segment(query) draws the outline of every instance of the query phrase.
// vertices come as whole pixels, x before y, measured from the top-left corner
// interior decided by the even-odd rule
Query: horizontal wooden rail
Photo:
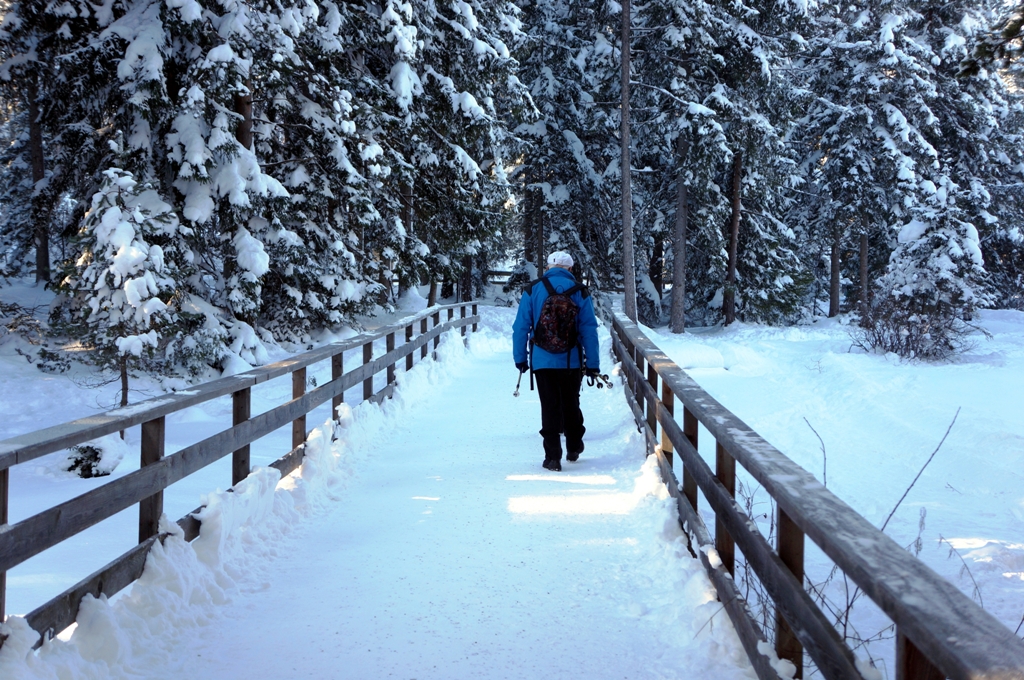
[[[291,423],[293,428],[294,449],[270,465],[286,475],[298,467],[303,459],[306,414],[329,400],[336,409],[349,389],[372,380],[377,373],[386,372],[388,384],[368,398],[377,403],[394,394],[395,367],[404,357],[406,370],[410,370],[418,354],[424,359],[431,341],[436,349],[441,335],[460,328],[465,335],[478,324],[477,304],[463,304],[435,307],[391,325],[260,368],[124,408],[37,431],[0,442],[0,481],[7,482],[10,467],[136,425],[143,425],[142,468],[12,525],[6,524],[7,484],[0,485],[0,620],[6,592],[3,587],[6,571],[134,504],[140,503],[140,543],[117,559],[27,615],[28,623],[44,636],[53,635],[73,623],[84,595],[114,594],[140,576],[149,548],[164,536],[156,536],[156,523],[162,510],[162,493],[165,488],[223,457],[233,454],[233,484],[247,475],[250,444]],[[234,395],[232,427],[164,457],[164,416],[219,397]],[[250,416],[250,395],[252,386],[284,375],[292,375],[293,399],[258,415]],[[344,373],[343,352],[369,346],[378,339],[386,340],[387,352]],[[306,367],[322,361],[331,361],[332,380],[307,392],[305,388]],[[192,512],[178,521],[189,541],[199,535],[199,521]],[[440,310],[447,310],[448,320],[441,323]],[[395,348],[396,335],[407,341]],[[414,337],[412,330],[418,326],[420,333]]]
[[[694,479],[730,539],[735,542],[783,615],[776,648],[800,667],[800,643],[807,649],[825,678],[858,678],[852,654],[803,589],[802,535],[814,541],[895,623],[901,641],[897,676],[902,680],[948,677],[957,680],[1024,680],[1024,642],[950,583],[899,546],[704,391],[629,320],[617,313],[612,321],[613,346],[627,380],[627,395],[637,423],[653,443],[657,441],[649,415],[654,404],[656,420],[682,463],[685,477]],[[697,434],[692,424],[679,426],[671,409],[660,400],[655,382],[659,380],[684,407],[685,421],[693,417],[707,428],[719,447],[753,476],[777,503],[785,535],[774,551],[693,446]],[[737,623],[742,609],[728,609],[738,629],[754,622]],[[645,377],[640,361],[653,370]],[[684,504],[692,511],[694,497]],[[795,648],[787,635],[799,640]],[[663,456],[663,468],[672,464]]]

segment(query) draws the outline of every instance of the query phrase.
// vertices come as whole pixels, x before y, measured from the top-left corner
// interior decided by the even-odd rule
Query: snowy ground
[[[12,637],[0,651],[0,677],[237,677],[405,678],[640,677],[746,678],[754,677],[701,568],[687,553],[671,500],[643,456],[643,445],[617,391],[584,389],[588,447],[580,463],[559,474],[542,471],[537,394],[526,390],[515,400],[508,331],[515,310],[484,308],[485,324],[466,352],[457,338],[443,346],[441,364],[424,363],[400,379],[400,394],[382,409],[367,404],[347,413],[332,445],[329,425],[312,435],[305,465],[279,484],[272,470],[256,471],[235,494],[211,494],[201,537],[192,547],[174,538],[152,556],[143,579],[111,603],[89,600],[83,607],[77,629],[34,654],[26,653],[32,639],[17,617],[7,620]],[[36,471],[19,482],[40,492],[48,485],[82,490],[92,483]],[[12,598],[36,599],[47,589],[37,587],[31,569],[12,574]],[[57,582],[70,570],[58,557],[46,556],[35,567]],[[99,536],[128,533],[134,514],[121,523],[105,522]],[[20,516],[53,498],[18,502]],[[197,504],[199,496],[180,491],[181,505]]]
[[[25,664],[24,649],[9,641],[0,655],[0,677],[49,677],[63,666],[86,678],[114,675],[241,677],[245,675],[288,677],[522,677],[533,675],[616,677],[746,677],[745,662],[703,576],[678,542],[665,492],[641,466],[642,448],[619,393],[584,389],[588,447],[582,463],[557,476],[540,470],[539,409],[534,392],[511,398],[515,379],[507,338],[514,310],[482,308],[487,321],[468,354],[455,341],[445,353],[443,369],[419,365],[384,411],[358,406],[334,449],[318,445],[301,473],[270,494],[276,480],[257,474],[246,494],[214,495],[205,538],[193,549],[173,542],[131,594],[87,606],[72,642],[54,644]],[[810,423],[824,441],[829,488],[880,527],[961,409],[950,435],[885,529],[903,546],[921,537],[920,557],[1014,630],[1024,614],[1024,419],[1024,313],[983,313],[982,325],[992,336],[952,365],[918,364],[851,350],[850,328],[834,320],[790,329],[737,325],[727,329],[697,329],[682,336],[648,331],[706,389],[795,461],[823,479],[826,461]],[[88,389],[62,375],[41,374],[15,352],[18,342],[0,341],[0,439],[102,410],[115,402],[116,385]],[[26,612],[134,545],[137,516],[134,508],[21,565],[9,574],[9,612]],[[59,473],[56,454],[12,471],[13,522],[104,482]],[[230,424],[230,399],[177,415],[168,426],[170,452]],[[226,460],[170,488],[166,501],[168,516],[178,518],[231,478]],[[859,637],[886,636],[887,621],[861,598],[853,621]],[[290,448],[290,430],[285,428],[253,447],[254,464],[265,465]],[[287,399],[290,380],[271,381],[254,389],[254,413]],[[891,677],[893,641],[884,638],[857,652],[878,659]],[[138,467],[138,431],[134,428],[116,477]],[[811,549],[807,576],[817,585],[832,565]],[[4,301],[39,302],[35,288],[6,287]],[[828,588],[832,603],[846,600],[841,580]],[[701,454],[713,461],[713,441],[703,432]],[[754,511],[771,515],[766,500],[754,493]],[[326,407],[310,416],[310,425],[328,420]],[[72,373],[80,383],[92,375],[79,366]],[[319,381],[328,377],[325,367],[310,374]],[[250,508],[230,509],[244,497]],[[358,404],[358,387],[345,396]],[[138,384],[155,395],[159,386]]]
[[[959,408],[960,413],[944,444],[890,521],[885,532],[906,547],[922,536],[920,558],[967,593],[1014,631],[1024,616],[1024,389],[1024,313],[1010,311],[982,312],[981,324],[993,337],[978,336],[975,349],[949,365],[902,362],[894,356],[869,355],[852,348],[851,328],[831,320],[791,329],[738,325],[725,329],[697,329],[681,336],[648,331],[650,337],[708,391],[776,447],[821,480],[826,474],[826,458],[810,425],[821,435],[827,456],[827,487],[875,525],[880,527],[941,440]],[[858,633],[864,639],[883,631],[889,621],[859,600]],[[809,552],[809,581],[820,584],[832,566],[820,553]],[[892,663],[893,640],[886,639],[870,645],[871,654]],[[701,454],[714,465],[714,442],[701,427]],[[830,591],[833,601],[846,603],[841,579]],[[762,492],[755,511],[771,512]]]

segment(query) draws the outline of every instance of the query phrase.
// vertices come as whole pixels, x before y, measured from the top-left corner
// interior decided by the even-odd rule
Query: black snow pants
[[[583,374],[580,369],[542,369],[534,371],[539,398],[541,404],[542,426],[541,433],[546,459],[560,460],[562,456],[560,433],[565,434],[567,452],[578,453],[584,448],[582,442],[585,431],[583,416],[579,404],[579,400]]]

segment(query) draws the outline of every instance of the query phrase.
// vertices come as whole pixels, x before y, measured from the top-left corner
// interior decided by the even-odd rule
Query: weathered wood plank
[[[675,395],[736,458],[807,535],[894,621],[932,663],[954,680],[982,677],[1024,679],[1024,645],[1012,632],[955,587],[894,542],[827,489],[810,474],[791,461],[700,388],[684,371],[646,338],[632,322],[617,313],[613,323],[642,350],[647,360],[655,364],[662,379],[669,383]]]
[[[51,639],[74,623],[82,600],[86,595],[110,597],[139,578],[143,572],[147,556],[152,547],[161,537],[155,535],[148,538],[113,561],[54,598],[27,614],[25,618],[30,627],[42,635],[36,647],[40,646],[44,640]]]
[[[656,416],[657,406],[658,401],[657,397],[658,387],[658,374],[652,365],[649,365],[647,372],[647,382],[655,396],[653,399],[649,397],[646,404],[647,424],[656,437],[658,428]],[[659,443],[656,439],[652,443],[652,448]]]
[[[395,384],[387,385],[367,400],[376,404],[380,404],[387,399],[392,398],[394,394],[395,388]]]
[[[716,445],[716,471],[715,475],[725,491],[730,497],[735,498],[736,475],[736,463],[734,459],[719,441]],[[727,528],[726,521],[720,517],[716,510],[716,521],[715,544],[720,557],[730,574],[735,575],[735,546],[734,541]]]
[[[945,674],[937,668],[914,646],[912,642],[897,629],[896,652],[896,680],[946,680]]]
[[[305,444],[293,449],[289,452],[269,465],[269,466],[278,470],[281,474],[282,478],[290,474],[301,465],[305,454]]]
[[[715,513],[716,521],[720,521],[757,575],[779,609],[789,622],[797,622],[794,628],[824,677],[829,680],[838,680],[859,677],[854,656],[827,619],[765,539],[757,528],[688,441],[676,422],[666,417],[662,422],[684,464],[691,467],[699,486]]]
[[[781,560],[799,582],[804,583],[804,557],[805,551],[804,534],[781,508],[777,508],[777,551]],[[776,611],[776,632],[775,647],[777,656],[781,659],[786,659],[793,663],[797,670],[795,678],[803,678],[803,649],[791,626],[780,613]]]
[[[696,513],[680,490],[677,480],[666,457],[659,455],[658,460],[662,478],[671,494],[676,499],[680,525],[691,541],[698,546],[696,554],[716,589],[718,597],[730,619],[759,680],[779,680],[779,676],[771,665],[770,660],[758,651],[758,644],[767,641],[750,612],[745,601],[738,591],[734,580],[720,561],[712,564],[708,551],[715,545],[703,521]]]
[[[396,363],[389,363],[386,368],[386,385],[390,385],[395,382],[396,374]],[[388,353],[393,352],[395,349],[396,340],[395,333],[388,333],[385,338],[386,347],[385,351]]]
[[[164,456],[165,446],[165,417],[160,417],[142,424],[141,441],[141,468],[158,463]],[[163,489],[141,500],[139,506],[140,511],[139,520],[139,542],[141,543],[158,534],[159,528],[159,520],[163,512]]]
[[[140,495],[141,503],[155,487],[161,489],[231,451],[248,450],[249,443],[287,423],[297,413],[305,413],[329,399],[336,399],[346,389],[363,379],[363,375],[344,375],[340,352],[332,356],[332,382],[250,420],[250,386],[235,391],[232,428],[165,458],[163,452],[165,421],[161,416],[143,424],[143,465],[143,469],[11,527],[7,526],[8,469],[0,469],[0,564],[19,560],[18,547],[24,547],[27,523],[41,527],[49,533],[33,547],[34,553],[44,549],[39,546],[53,541],[83,523],[89,526],[131,505],[132,494]],[[147,554],[157,540],[163,540],[166,536],[149,535],[137,546],[27,616],[29,624],[43,635],[51,637],[73,623],[83,597],[114,594],[141,576]],[[453,327],[446,324],[419,338],[413,343],[358,369],[358,373],[377,372],[390,361],[426,348],[431,340]],[[270,465],[286,476],[302,463],[305,445],[300,445]],[[177,521],[187,541],[199,536],[200,522],[195,516],[201,507]],[[5,570],[0,572],[0,621],[3,617]],[[376,397],[390,396],[395,386],[390,385]],[[74,515],[70,527],[61,521],[68,515]],[[244,473],[235,483],[249,475],[247,462]],[[233,476],[241,475],[241,468],[233,468]],[[251,386],[250,378],[241,381]],[[240,383],[232,377],[234,387]]]
[[[674,409],[674,396],[669,385],[663,381],[660,407],[665,409],[666,417],[673,417]],[[670,471],[673,465],[673,445],[662,427],[660,444]],[[657,419],[657,413],[654,418]]]
[[[133,405],[24,434],[0,442],[0,470],[35,459],[41,456],[92,440],[105,435],[124,430],[150,420],[226,395],[253,384],[254,380],[250,377],[233,376],[216,380],[196,388],[149,399]]]
[[[426,335],[428,328],[428,318],[424,317],[420,322],[420,337]],[[425,342],[421,347],[421,360],[426,358],[429,350],[427,345]]]
[[[414,364],[415,352],[411,352],[406,355],[406,363],[405,368],[406,372],[411,371]],[[412,323],[405,328],[405,344],[411,344],[414,333]]]
[[[371,398],[374,392],[373,389],[373,372],[370,372],[368,377],[363,381],[363,400],[365,401]],[[373,343],[370,342],[363,345],[363,365],[370,365],[373,354]]]
[[[4,571],[145,498],[226,455],[287,424],[362,380],[415,349],[415,343],[411,346],[403,346],[369,364],[365,364],[336,381],[332,381],[282,405],[201,441],[155,463],[20,522],[0,534],[0,571]],[[432,330],[439,334],[453,327],[447,325]],[[431,338],[425,336],[416,340],[426,342]]]
[[[251,418],[251,388],[245,388],[236,392],[232,396],[232,425],[235,426]],[[233,452],[232,467],[232,485],[236,484],[247,477],[251,469],[250,444],[238,448]]]
[[[303,413],[292,421],[292,449],[300,447],[305,442],[307,429],[306,413]],[[306,388],[306,368],[302,368],[295,370],[292,374],[292,396],[293,400],[301,397],[305,394]]]
[[[337,353],[332,358],[332,380],[336,380],[344,374],[344,353]],[[332,418],[338,418],[338,408],[344,401],[344,394],[343,392],[332,398]]]
[[[698,450],[699,422],[696,417],[684,405],[684,431],[685,435],[692,445],[694,449]],[[696,482],[691,472],[684,465],[683,472],[683,481],[682,486],[683,492],[691,504],[695,511],[698,507],[698,490]]]
[[[126,407],[46,428],[0,441],[0,470],[115,432],[121,431],[159,417],[211,400],[292,372],[298,368],[329,359],[342,352],[357,348],[374,338],[383,336],[404,324],[433,317],[437,326],[442,311],[459,305],[434,306],[392,327],[387,327],[374,334],[361,334],[349,339],[300,354],[292,358],[240,374],[216,380],[185,390],[152,398]],[[479,321],[479,317],[472,317],[474,323]],[[435,348],[440,339],[435,337]]]

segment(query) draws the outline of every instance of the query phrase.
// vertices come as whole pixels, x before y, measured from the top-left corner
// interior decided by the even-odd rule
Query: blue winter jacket
[[[529,342],[535,320],[539,318],[543,304],[549,293],[543,283],[538,282],[521,297],[516,320],[513,325],[513,353],[515,363],[529,362]],[[579,290],[570,297],[579,308],[577,319],[578,327],[578,343],[582,345],[587,368],[600,370],[600,355],[597,328],[598,324],[590,295],[585,298]],[[568,352],[569,364],[565,353],[550,353],[538,347],[533,347],[533,369],[580,368],[578,347],[574,347]],[[553,268],[544,274],[556,291],[562,292],[577,284],[576,280],[569,271],[561,268]]]

